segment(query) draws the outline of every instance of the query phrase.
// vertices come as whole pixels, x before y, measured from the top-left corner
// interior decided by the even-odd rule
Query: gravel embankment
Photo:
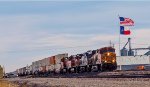
[[[15,78],[11,78],[13,79],[9,79],[9,81],[14,82],[20,85],[20,87],[27,85],[25,86],[27,87],[150,87],[150,78],[31,78],[23,79]]]
[[[96,72],[90,73],[72,74],[68,74],[64,75],[46,78],[13,78],[5,79],[7,80],[15,83],[19,85],[21,86],[19,87],[150,87],[150,71],[117,71],[113,72],[100,72],[94,73]],[[138,75],[141,77],[131,78],[133,77],[129,78],[125,77],[125,78],[120,77],[114,78],[115,77],[111,78],[109,77],[113,76],[115,75],[116,76],[131,76]],[[143,78],[142,77],[143,75],[147,75]]]

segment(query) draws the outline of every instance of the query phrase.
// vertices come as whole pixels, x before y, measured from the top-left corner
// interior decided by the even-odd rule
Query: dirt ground
[[[12,82],[19,85],[19,87],[150,87],[150,71],[116,71],[114,72],[94,72],[90,73],[72,74],[65,74],[65,76],[59,76],[61,75],[55,76],[50,76],[46,78],[42,77],[43,78],[38,77],[34,78],[20,77],[22,78],[16,77],[18,78],[10,78],[4,79],[10,82]],[[111,76],[114,76],[113,75],[118,76],[121,78],[117,78]],[[131,77],[130,76],[135,76],[136,74],[136,77],[135,78]],[[125,77],[125,78],[122,76],[128,76],[130,77]],[[111,79],[108,77],[112,77]]]
[[[21,78],[23,79],[17,78],[10,78],[12,79],[7,79],[7,80],[15,83],[20,85],[20,87],[150,87],[150,78]]]

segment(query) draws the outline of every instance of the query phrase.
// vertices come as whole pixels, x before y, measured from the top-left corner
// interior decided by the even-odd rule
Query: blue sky
[[[128,37],[132,37],[133,48],[138,47],[148,47],[150,44],[149,36],[150,30],[150,16],[149,18],[150,10],[149,12],[150,6],[150,2],[146,1],[125,1],[121,2],[115,1],[82,1],[84,2],[76,1],[49,1],[45,2],[39,1],[26,1],[16,2],[18,1],[9,2],[11,1],[3,2],[1,0],[0,5],[0,53],[1,57],[0,58],[0,64],[5,66],[7,72],[12,71],[16,69],[24,66],[29,65],[34,61],[60,53],[69,53],[69,55],[73,54],[82,53],[88,50],[93,49],[97,49],[104,46],[108,46],[110,40],[115,44],[116,52],[118,55],[119,22],[118,15],[125,17],[129,17],[135,21],[135,26],[131,27],[130,26],[132,34],[130,36],[121,36],[121,46],[123,46],[126,41]]]

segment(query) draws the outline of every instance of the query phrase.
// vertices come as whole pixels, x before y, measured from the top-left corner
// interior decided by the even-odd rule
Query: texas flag
[[[134,21],[133,20],[129,18],[119,17],[120,21],[120,25],[123,26],[134,26]]]
[[[131,33],[129,28],[125,26],[120,26],[120,34],[125,35],[130,35],[130,33]]]

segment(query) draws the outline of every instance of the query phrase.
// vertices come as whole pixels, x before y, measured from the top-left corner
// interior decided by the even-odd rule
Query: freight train
[[[117,67],[116,56],[115,49],[112,47],[105,47],[95,50],[90,50],[84,53],[75,55],[72,55],[68,57],[68,53],[60,54],[46,58],[33,62],[32,63],[30,66],[27,66],[16,70],[16,71],[18,74],[18,76],[22,76],[31,75],[38,76],[49,75],[53,73],[65,74],[66,73],[78,73],[85,72],[102,71],[112,71],[116,69]]]

